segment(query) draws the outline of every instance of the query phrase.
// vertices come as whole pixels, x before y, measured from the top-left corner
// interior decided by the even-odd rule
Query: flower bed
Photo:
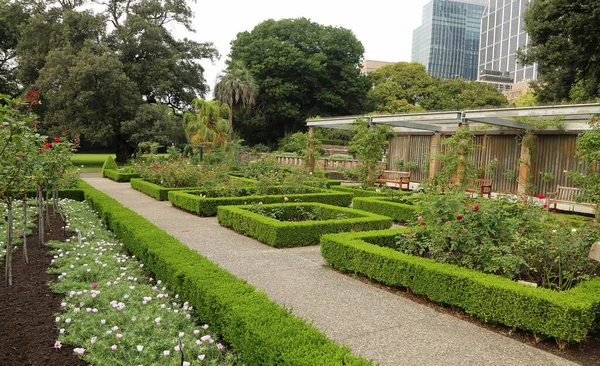
[[[152,183],[140,178],[132,178],[130,181],[131,187],[143,193],[160,201],[168,200],[168,195],[170,191],[200,190],[204,187],[195,187],[173,188],[163,187],[163,186]],[[240,185],[251,185],[256,183],[254,180],[245,178],[234,177],[230,177],[230,181]]]
[[[418,208],[414,203],[420,197],[410,194],[399,194],[394,197],[383,196],[373,197],[355,197],[353,200],[353,208],[378,214],[387,216],[393,219],[394,222],[405,223],[413,220],[417,216]]]
[[[354,231],[371,230],[389,228],[393,222],[387,217],[357,210],[316,203],[287,203],[283,204],[262,205],[263,214],[252,212],[258,206],[222,206],[218,208],[218,219],[220,225],[231,228],[245,235],[255,238],[264,243],[277,247],[291,247],[318,244],[321,235],[328,233]],[[322,218],[322,220],[295,221],[287,222],[263,215],[272,214],[274,210],[288,210],[301,206],[305,211],[312,210],[312,215]],[[290,216],[284,212],[283,217]]]
[[[535,288],[501,277],[434,261],[429,259],[408,255],[386,247],[394,245],[398,235],[410,232],[406,229],[387,230],[387,231],[325,235],[321,239],[321,253],[328,264],[342,271],[362,274],[375,281],[391,286],[409,288],[417,294],[428,296],[430,300],[459,307],[469,314],[476,316],[487,322],[497,322],[511,327],[515,327],[555,338],[563,342],[581,342],[588,332],[596,326],[600,307],[600,279],[596,278],[581,284],[567,291],[557,292],[542,288]]]
[[[23,211],[21,202],[16,202],[13,211],[13,235],[12,237],[14,245],[21,244],[23,240],[24,233],[23,229]],[[7,236],[7,221],[3,218],[7,216],[7,212],[6,204],[0,201],[0,213],[2,213],[0,220],[0,259],[1,261],[6,254],[6,243],[5,243]],[[28,235],[31,233],[31,229],[35,227],[34,216],[38,213],[35,207],[28,206],[26,213],[27,217],[27,227],[24,235]]]
[[[65,214],[69,229],[81,232],[82,241],[78,243],[77,236],[65,242],[53,241],[47,244],[53,248],[54,259],[50,273],[58,274],[58,280],[50,285],[53,291],[64,294],[61,312],[56,315],[56,324],[59,329],[59,336],[54,347],[59,348],[65,343],[79,346],[73,351],[92,364],[126,364],[130,365],[145,364],[198,364],[202,362],[228,365],[235,364],[237,359],[231,352],[226,351],[209,330],[209,325],[197,326],[192,307],[177,296],[171,296],[160,280],[154,283],[146,277],[141,263],[126,252],[123,246],[101,223],[86,204],[68,200],[60,201],[61,211]]]
[[[196,309],[196,313],[230,344],[236,353],[240,354],[244,362],[249,365],[291,364],[296,365],[368,365],[372,363],[362,358],[353,356],[348,347],[341,347],[303,320],[294,316],[286,309],[268,299],[266,295],[245,282],[237,278],[189,248],[145,219],[106,195],[94,189],[83,181],[78,185],[85,193],[85,199],[122,241],[127,249],[135,255],[152,272],[167,283],[172,292],[178,293]]]
[[[213,197],[219,195],[219,191],[214,190],[212,191],[205,190],[201,191],[171,191],[168,196],[170,202],[175,206],[196,214],[200,216],[216,216],[218,206],[223,206],[264,203],[273,203],[282,202],[286,196],[290,201],[317,202],[345,207],[349,206],[352,200],[352,196],[348,193],[336,192],[328,190],[306,187],[302,187],[307,193],[294,193],[284,186],[268,187],[267,194],[255,194],[256,189],[251,187],[245,187],[239,192],[243,195],[238,196],[220,197]]]

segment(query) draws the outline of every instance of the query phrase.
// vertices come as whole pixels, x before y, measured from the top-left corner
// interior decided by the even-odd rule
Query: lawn
[[[111,156],[115,157],[115,154],[93,153],[94,154],[86,153],[77,153],[73,155],[71,160],[74,165],[80,168],[82,172],[100,172],[103,164],[107,157]]]

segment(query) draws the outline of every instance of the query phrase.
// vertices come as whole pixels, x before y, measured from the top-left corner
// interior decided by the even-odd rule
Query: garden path
[[[355,353],[385,365],[576,365],[565,359],[459,319],[332,270],[325,265],[317,246],[287,249],[276,249],[220,226],[215,218],[201,218],[172,207],[169,202],[160,202],[132,189],[128,183],[118,183],[100,177],[99,173],[83,173],[82,178],[89,184],[117,200],[220,266],[264,292],[273,300],[291,309],[294,314],[310,321],[331,338],[350,347]]]

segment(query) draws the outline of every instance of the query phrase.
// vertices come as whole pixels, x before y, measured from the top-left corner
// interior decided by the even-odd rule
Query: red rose
[[[52,143],[47,141],[45,142],[44,143],[44,147],[45,149],[49,149],[52,148]]]
[[[546,205],[545,203],[543,206],[544,209],[547,209],[548,207],[547,203]]]
[[[476,204],[473,208],[474,211],[478,211],[480,207],[480,204]]]
[[[60,143],[61,141],[62,140],[58,137],[54,137],[53,139],[55,143]]]
[[[458,220],[462,220],[463,217],[461,215],[457,215],[459,216],[456,216],[457,221]]]
[[[544,195],[540,193],[540,194],[537,195],[537,198],[539,199],[543,199],[546,197]]]
[[[420,224],[421,225],[426,225],[426,222],[425,221],[421,221]]]

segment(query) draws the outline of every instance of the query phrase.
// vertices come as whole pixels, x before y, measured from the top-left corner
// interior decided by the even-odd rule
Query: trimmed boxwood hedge
[[[391,227],[393,221],[387,217],[353,209],[328,205],[319,203],[286,203],[286,205],[312,207],[320,207],[326,214],[335,213],[343,213],[349,217],[344,219],[338,219],[292,222],[284,222],[249,211],[249,207],[245,205],[239,206],[222,206],[218,208],[218,220],[220,225],[231,228],[243,234],[275,247],[291,247],[317,244],[323,234],[340,232],[385,229]],[[263,205],[265,208],[276,207],[282,204]]]
[[[79,187],[85,194],[85,199],[100,216],[105,224],[122,240],[128,250],[142,261],[147,269],[167,283],[171,291],[185,298],[196,310],[199,317],[221,335],[243,359],[247,365],[373,365],[370,361],[353,355],[347,346],[341,347],[304,320],[293,315],[289,311],[272,301],[262,292],[257,292],[254,287],[239,279],[160,229],[141,216],[84,182],[80,182]]]
[[[230,197],[201,197],[197,194],[203,191],[171,191],[168,195],[169,201],[175,206],[201,216],[216,216],[218,206],[223,206],[264,203],[282,203],[286,196],[290,201],[317,202],[346,207],[352,202],[352,197],[350,194],[330,191],[322,189],[312,188],[314,192],[310,193],[294,194],[254,195]]]
[[[434,260],[408,255],[386,247],[398,234],[408,232],[408,229],[395,229],[386,231],[324,235],[321,239],[321,253],[327,263],[342,271],[362,274],[375,281],[391,286],[409,288],[417,294],[425,295],[431,300],[462,308],[466,313],[476,316],[487,322],[495,322],[552,337],[565,342],[581,342],[590,330],[596,326],[600,308],[600,278],[596,278],[563,292],[557,292],[542,288],[535,288],[501,277],[483,273],[449,264],[438,263]]]
[[[101,172],[102,172],[102,177],[106,177],[106,170],[117,170],[118,168],[118,164],[117,166],[116,162],[113,157],[109,155],[105,160],[105,161],[103,164]]]
[[[141,178],[132,178],[130,181],[131,187],[143,193],[160,201],[168,200],[168,195],[170,191],[181,191],[188,190],[186,191],[202,189],[199,187],[171,188],[165,187],[152,183]],[[230,177],[230,179],[239,181],[248,185],[256,184],[256,181],[248,178]]]
[[[377,191],[378,188],[372,187],[367,189],[363,189],[359,187],[347,186],[334,186],[329,189],[337,191],[348,192],[353,193],[353,197],[385,197],[389,195],[389,194],[385,192]],[[394,192],[395,195],[410,195],[413,193],[399,190]]]
[[[128,182],[133,178],[139,178],[139,174],[137,173],[129,172],[125,172],[117,170],[111,169],[105,169],[103,172],[104,177],[108,178],[114,181],[121,182]]]
[[[415,219],[418,211],[418,207],[412,204],[393,202],[390,197],[355,197],[353,200],[353,208],[391,217],[396,222],[405,223]],[[413,196],[406,196],[407,199],[414,200],[418,200],[417,196],[411,195]]]

